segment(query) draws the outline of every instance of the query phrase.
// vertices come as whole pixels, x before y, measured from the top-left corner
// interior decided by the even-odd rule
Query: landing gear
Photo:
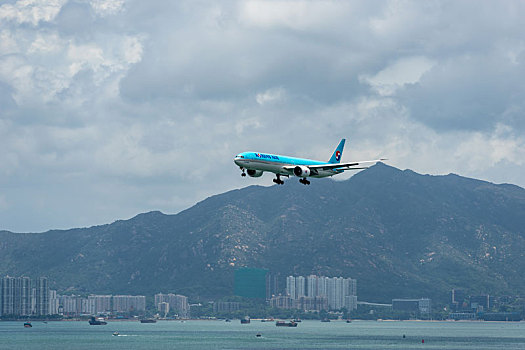
[[[276,174],[276,179],[273,179],[273,182],[277,184],[281,185],[285,184],[283,183],[285,182],[280,179],[280,175],[278,174]]]
[[[301,178],[299,181],[301,183],[305,185],[309,185],[310,183],[310,181],[305,178]]]
[[[242,173],[241,174],[242,177],[245,177],[246,176],[245,169],[243,168],[241,168]]]

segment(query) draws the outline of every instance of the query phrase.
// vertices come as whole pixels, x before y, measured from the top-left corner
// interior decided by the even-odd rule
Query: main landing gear
[[[299,181],[301,183],[305,185],[309,185],[310,183],[310,181],[305,178],[301,178]]]
[[[276,179],[273,179],[273,182],[277,184],[281,185],[285,184],[283,183],[285,182],[280,179],[280,175],[278,174],[276,174]]]

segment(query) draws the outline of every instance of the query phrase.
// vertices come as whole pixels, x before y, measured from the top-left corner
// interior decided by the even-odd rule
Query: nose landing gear
[[[245,169],[243,168],[241,168],[242,173],[241,174],[242,177],[245,177],[246,176]]]

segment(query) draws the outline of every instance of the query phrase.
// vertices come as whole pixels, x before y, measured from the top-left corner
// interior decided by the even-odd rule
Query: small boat
[[[148,318],[150,319],[140,319],[140,323],[155,323],[158,321],[155,319]]]
[[[231,322],[231,320],[229,319],[225,319],[225,322]]]
[[[107,325],[107,323],[103,318],[99,318],[91,317],[89,321],[89,324],[92,325]]]
[[[261,333],[257,333],[256,336],[257,337],[262,337],[262,334]]]
[[[276,326],[279,327],[297,327],[297,323],[294,321],[287,322],[285,321],[276,321]]]
[[[249,324],[250,322],[250,318],[247,316],[245,317],[244,318],[240,320],[241,324]]]
[[[27,328],[31,328],[32,326],[31,322],[28,321],[24,323],[24,327]]]
[[[346,323],[351,323],[351,321],[352,320],[348,319],[347,318]]]
[[[120,335],[118,331],[116,331],[111,335],[115,336],[119,336]]]
[[[293,318],[293,322],[300,323],[298,322],[302,322],[302,320],[298,318],[294,319]]]
[[[320,321],[322,322],[330,322],[330,319],[326,318],[325,318]]]
[[[264,318],[266,319],[261,319],[261,322],[274,322],[274,319],[272,318]]]

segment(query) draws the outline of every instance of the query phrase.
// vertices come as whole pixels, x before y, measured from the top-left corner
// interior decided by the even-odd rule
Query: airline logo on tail
[[[341,153],[338,149],[335,154],[335,158],[337,162],[338,161],[339,162],[341,158]]]

